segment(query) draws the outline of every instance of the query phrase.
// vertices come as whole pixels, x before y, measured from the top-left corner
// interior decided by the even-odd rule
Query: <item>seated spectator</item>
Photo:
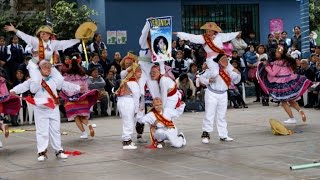
[[[188,77],[193,81],[194,85],[196,81],[196,76],[198,73],[197,65],[195,63],[191,63],[190,65],[188,75],[187,73]]]
[[[116,74],[113,72],[115,71],[109,70],[107,74],[106,73],[105,83],[106,81],[105,89],[108,93],[109,97],[109,102],[111,102],[113,103],[111,107],[107,107],[110,108],[112,108],[112,106],[117,107],[115,106],[116,102],[116,96],[114,92],[115,92],[120,85],[120,81],[116,80],[115,78]],[[111,115],[111,109],[108,109],[107,112],[109,112]],[[116,113],[115,111],[114,113]]]
[[[179,89],[183,91],[182,101],[186,101],[188,99],[194,99],[195,97],[196,89],[191,79],[189,79],[187,74],[182,74],[176,79],[176,83],[178,88]]]
[[[91,72],[93,68],[96,68],[97,69],[100,76],[102,77],[104,76],[104,72],[103,68],[99,62],[99,55],[97,53],[93,53],[92,56],[92,60],[89,65],[88,70],[89,68],[89,72]]]
[[[300,62],[300,66],[297,71],[297,74],[303,75],[307,77],[310,81],[314,82],[315,80],[315,74],[311,68],[310,69],[309,63],[307,59],[302,59]],[[312,108],[314,104],[315,106],[315,101],[317,98],[316,94],[313,93],[312,88],[309,88],[308,91],[308,99],[305,106],[303,107],[308,108]]]
[[[6,44],[5,37],[1,36],[0,37],[0,67],[6,68],[6,64],[8,57]]]
[[[244,59],[239,56],[238,57],[238,53],[237,50],[233,50],[232,52],[232,56],[230,57],[230,61],[236,60],[237,64],[238,62],[238,67],[240,67],[241,71],[240,70],[241,74],[245,75],[244,76],[246,81],[247,79],[247,67],[246,63],[247,64]]]
[[[187,73],[188,69],[187,63],[183,58],[183,51],[179,50],[177,50],[176,57],[176,58],[173,62],[171,68],[172,66],[172,72],[175,78],[177,78],[183,73]]]
[[[106,113],[108,100],[108,93],[109,92],[105,91],[105,87],[106,83],[102,77],[100,76],[97,68],[93,67],[90,71],[90,75],[88,81],[88,85],[90,90],[97,89],[99,92],[99,96],[98,98],[101,104],[101,116],[102,114],[104,116],[108,114]],[[94,111],[97,116],[98,113],[96,104],[94,107]]]
[[[300,59],[301,57],[301,52],[300,51],[296,49],[296,44],[292,44],[292,45],[288,50],[287,54],[293,58],[296,59]]]
[[[314,104],[316,105],[312,106],[318,109],[320,108],[320,92],[319,94],[320,90],[320,58],[318,58],[316,64],[315,80],[312,86],[311,85],[311,90],[313,93],[314,95],[312,96],[316,98],[315,99]]]

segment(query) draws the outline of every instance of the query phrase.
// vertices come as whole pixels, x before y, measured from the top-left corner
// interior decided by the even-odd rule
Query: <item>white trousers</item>
[[[60,122],[60,117],[59,106],[56,106],[55,109],[43,108],[42,108],[35,106],[34,111],[35,121],[36,131],[37,145],[38,153],[42,152],[46,150],[48,146],[49,141],[49,139],[53,149],[57,152],[64,149],[61,146]]]
[[[178,131],[175,127],[175,129],[171,128],[170,129],[158,128],[155,133],[155,137],[159,143],[160,142],[168,139],[172,146],[177,148],[182,147],[183,143],[183,138],[178,136]]]
[[[135,110],[133,98],[129,97],[118,97],[118,100],[117,105],[120,115],[122,119],[122,139],[123,141],[127,141],[132,139],[132,135],[134,131],[135,120],[134,119],[134,110]]]
[[[152,80],[150,75],[151,69],[154,64],[149,62],[139,61],[140,66],[143,71],[145,75],[142,76],[139,81],[139,85],[144,87],[144,86],[146,83],[152,96],[152,98],[158,97],[162,97],[160,95],[160,91],[159,84],[156,80]],[[160,69],[164,69],[164,62],[160,63]],[[161,65],[162,63],[162,67]]]
[[[205,116],[203,120],[202,129],[204,131],[208,132],[212,132],[213,130],[213,124],[215,119],[216,119],[216,123],[219,136],[222,138],[224,138],[228,136],[227,123],[225,117],[226,114],[228,101],[227,92],[220,94],[215,93],[207,89],[205,91]]]

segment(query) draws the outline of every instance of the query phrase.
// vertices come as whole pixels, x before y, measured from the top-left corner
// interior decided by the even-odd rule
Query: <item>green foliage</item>
[[[51,9],[52,19],[54,32],[58,35],[58,39],[67,39],[74,38],[75,31],[81,23],[88,21],[93,21],[90,17],[92,15],[97,15],[97,13],[93,10],[84,5],[80,7],[75,3],[69,3],[62,0],[55,3]],[[33,14],[32,15],[19,12],[14,13],[10,11],[10,5],[1,3],[0,8],[0,27],[3,27],[5,24],[10,22],[15,25],[16,28],[30,35],[34,35],[37,29],[42,25],[46,24],[46,11],[40,11]],[[0,35],[5,33],[2,28],[0,29]]]
[[[318,0],[309,0],[310,17],[310,30],[318,30],[320,27],[320,1]]]

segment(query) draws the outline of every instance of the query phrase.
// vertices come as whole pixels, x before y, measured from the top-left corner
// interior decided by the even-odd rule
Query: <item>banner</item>
[[[283,20],[279,18],[275,19],[271,19],[269,23],[270,33],[279,32],[281,33],[283,30]]]
[[[107,31],[107,44],[116,44],[117,39],[116,36],[116,31]]]
[[[127,32],[126,31],[122,31],[118,30],[117,33],[117,44],[126,44],[127,40]]]
[[[155,62],[171,60],[172,59],[172,55],[171,53],[172,49],[171,45],[172,41],[172,19],[171,15],[166,17],[158,17],[147,19],[150,24],[151,43],[152,53],[152,61]]]

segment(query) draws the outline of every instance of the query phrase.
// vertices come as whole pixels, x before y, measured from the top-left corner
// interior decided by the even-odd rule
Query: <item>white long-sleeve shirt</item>
[[[206,60],[207,65],[210,70],[214,68],[214,65],[212,64],[216,64],[212,59],[217,57],[218,53],[213,51],[205,42],[203,35],[196,35],[182,32],[178,32],[176,36],[183,40],[187,40],[193,43],[200,44],[202,44],[207,54],[207,62]],[[218,48],[223,49],[223,43],[226,42],[227,42],[235,38],[241,32],[234,32],[230,33],[218,33],[212,41]]]
[[[46,60],[50,60],[52,55],[53,55],[53,51],[64,50],[80,42],[80,40],[78,39],[73,39],[69,40],[59,40],[61,41],[55,40],[49,40],[48,42],[44,42],[43,40],[43,45],[45,49],[45,58]],[[39,38],[26,34],[23,32],[18,30],[16,34],[17,36],[26,42],[26,43],[31,45],[34,49],[38,49],[39,45]]]
[[[154,113],[152,111],[148,113],[145,116],[140,119],[138,119],[138,122],[141,123],[145,124],[146,123],[151,125],[155,125],[158,128],[163,128],[165,127],[162,123],[158,122],[158,121]],[[167,109],[164,113],[164,111],[160,113],[165,118],[169,120],[172,120],[180,116],[178,111],[174,109],[170,110]]]
[[[133,99],[134,103],[135,111],[133,112],[138,113],[139,109],[140,101],[141,94],[140,93],[140,88],[137,82],[135,81],[128,81],[127,84],[128,87],[131,92],[131,95]]]
[[[21,94],[29,90],[30,90],[31,80],[32,79],[29,79],[27,80],[22,83],[17,85],[10,90],[10,92],[15,92],[17,94]]]
[[[219,74],[219,66],[216,62],[216,65],[214,71],[210,71],[206,70],[201,76],[200,74],[200,81],[201,83],[211,87],[211,89],[222,92],[227,91],[229,87],[227,85],[220,75]],[[231,67],[227,67],[226,69],[231,79],[232,83],[236,84],[240,82],[241,78],[241,75],[235,72],[233,72],[233,68]],[[209,83],[209,79],[214,77],[214,81],[211,83]],[[228,64],[228,66],[233,66],[229,64]]]
[[[171,78],[164,76],[162,76],[159,82],[160,90],[161,98],[163,105],[165,105],[167,100],[168,96],[167,96],[169,88],[170,89],[175,88],[176,84],[175,83]]]

